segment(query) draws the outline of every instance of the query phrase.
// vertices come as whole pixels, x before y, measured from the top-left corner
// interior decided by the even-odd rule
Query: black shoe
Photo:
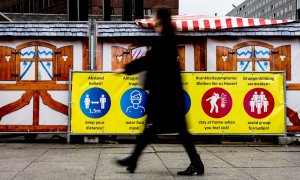
[[[118,160],[116,161],[118,165],[123,166],[127,166],[126,170],[130,172],[130,173],[134,173],[134,172],[136,168],[136,161],[134,161],[131,157],[130,155],[129,157],[123,158],[125,159]]]
[[[189,166],[185,171],[181,171],[177,173],[177,175],[188,176],[192,176],[196,171],[197,173],[197,175],[201,175],[204,174],[204,166],[202,162],[200,161],[202,160],[197,160],[199,161],[192,162]]]

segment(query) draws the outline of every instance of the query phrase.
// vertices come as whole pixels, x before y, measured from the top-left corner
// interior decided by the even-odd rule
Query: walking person
[[[149,91],[149,94],[146,109],[147,116],[145,129],[142,134],[137,137],[137,142],[133,152],[129,157],[116,161],[119,165],[128,167],[126,168],[130,173],[134,173],[139,158],[144,148],[150,143],[155,134],[170,133],[179,132],[179,137],[190,159],[191,163],[187,169],[176,174],[181,175],[192,175],[195,173],[199,175],[204,173],[204,166],[196,150],[193,138],[188,131],[187,128],[184,109],[184,97],[178,61],[177,60],[178,55],[177,50],[175,34],[175,30],[171,23],[171,17],[167,8],[159,8],[156,13],[154,19],[154,28],[160,35],[153,43],[150,50],[147,52],[146,56],[140,58],[126,65],[124,70],[117,70],[118,73],[123,72],[129,75],[138,73],[143,71],[147,72],[145,77],[144,88]]]

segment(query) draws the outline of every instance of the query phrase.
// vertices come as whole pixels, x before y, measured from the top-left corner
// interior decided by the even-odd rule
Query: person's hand
[[[125,69],[122,69],[121,68],[113,70],[114,73],[120,74],[125,72]]]

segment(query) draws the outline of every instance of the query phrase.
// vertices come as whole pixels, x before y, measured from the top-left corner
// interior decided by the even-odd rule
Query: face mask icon
[[[123,112],[127,117],[134,118],[140,118],[144,116],[145,114],[145,107],[147,99],[147,93],[145,90],[138,88],[133,88],[129,89],[123,94],[120,102],[121,108]]]
[[[131,102],[134,106],[134,104],[138,104],[139,105],[141,103],[142,99],[142,94],[137,90],[135,90],[131,92],[130,97]]]

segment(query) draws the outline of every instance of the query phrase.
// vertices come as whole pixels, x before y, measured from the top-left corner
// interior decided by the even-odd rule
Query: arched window
[[[281,71],[286,71],[286,79],[291,80],[291,45],[286,45],[275,48],[271,45],[266,43],[254,41],[250,41],[235,45],[233,48],[222,46],[217,46],[216,51],[216,65],[217,71],[228,71],[251,72],[255,71],[258,72]]]
[[[73,46],[64,46],[57,49],[54,45],[44,42],[34,41],[36,42],[30,42],[22,44],[17,47],[16,65],[17,79],[15,79],[19,82],[48,82],[50,83],[56,81],[67,81],[69,77],[69,70],[73,68]]]
[[[244,72],[249,72],[253,71],[262,72],[268,72],[272,70],[271,65],[273,66],[271,57],[272,59],[271,51],[274,47],[270,45],[265,43],[259,42],[249,42],[245,43],[239,44],[233,47],[234,52],[236,52],[236,54],[234,57],[234,69],[235,71]]]
[[[21,81],[53,81],[54,79],[56,63],[54,53],[56,49],[56,47],[50,44],[42,42],[31,42],[20,45],[16,48],[19,50],[19,55],[17,59],[17,67],[19,71],[19,76],[18,80]]]

